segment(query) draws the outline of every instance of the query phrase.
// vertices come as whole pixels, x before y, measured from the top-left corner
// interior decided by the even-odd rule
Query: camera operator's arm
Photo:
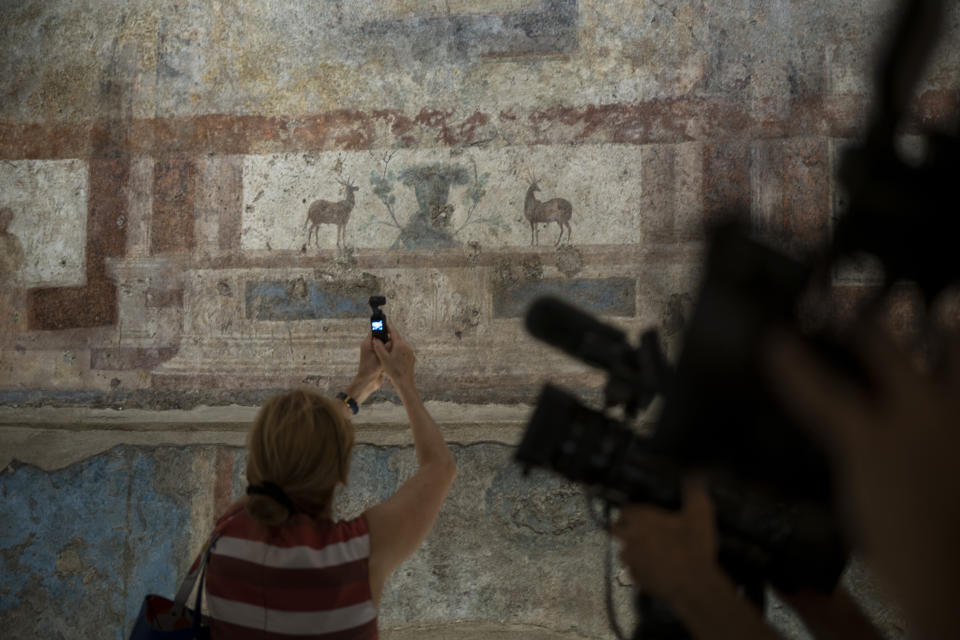
[[[377,340],[372,345],[405,408],[410,422],[419,469],[388,499],[366,511],[371,540],[370,575],[375,601],[379,601],[380,593],[387,578],[423,542],[433,525],[456,474],[454,459],[437,425],[424,406],[414,383],[415,356],[411,348],[394,327],[390,326],[391,340],[385,345]]]
[[[622,509],[620,518],[611,533],[622,541],[620,557],[636,581],[645,591],[669,604],[692,635],[697,639],[740,640],[746,638],[772,640],[780,637],[764,621],[761,613],[750,601],[739,596],[735,585],[716,563],[716,533],[712,506],[706,488],[700,483],[685,485],[683,510],[677,513],[646,505],[628,505]]]
[[[827,364],[796,338],[784,334],[770,344],[769,363],[774,385],[786,404],[822,438],[832,453],[841,492],[852,513],[853,536],[865,555],[900,603],[916,637],[960,637],[960,499],[960,482],[956,473],[960,441],[960,351],[955,343],[945,366],[934,376],[921,373],[893,341],[873,326],[863,326],[850,340],[869,373],[872,389],[868,391]]]
[[[778,592],[779,597],[798,614],[813,637],[819,640],[884,640],[884,637],[869,620],[848,592],[842,585],[838,585],[833,593],[829,595],[810,590],[787,594]]]

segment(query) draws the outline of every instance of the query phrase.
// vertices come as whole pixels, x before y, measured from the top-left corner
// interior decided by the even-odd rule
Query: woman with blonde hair
[[[438,428],[422,403],[414,383],[415,356],[411,347],[391,325],[391,340],[385,344],[371,337],[362,342],[357,377],[335,400],[303,388],[269,399],[261,409],[248,436],[247,495],[222,518],[207,567],[206,588],[213,638],[371,639],[377,638],[377,609],[387,577],[414,552],[429,533],[456,474],[453,458]],[[419,467],[392,497],[350,520],[333,522],[332,501],[337,484],[346,483],[355,436],[349,415],[380,385],[384,374],[388,376],[408,413]]]

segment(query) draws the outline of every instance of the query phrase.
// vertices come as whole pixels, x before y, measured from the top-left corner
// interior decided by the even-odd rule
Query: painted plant
[[[373,192],[384,205],[389,216],[389,221],[378,220],[380,224],[393,227],[400,232],[391,249],[451,248],[463,245],[456,237],[469,225],[484,225],[495,235],[507,228],[502,218],[496,215],[481,217],[476,215],[478,205],[486,194],[486,186],[489,180],[489,173],[480,173],[475,161],[470,157],[471,169],[456,163],[439,163],[411,165],[394,172],[389,166],[393,156],[393,151],[384,155],[382,170],[372,171],[370,179]],[[414,190],[418,208],[408,216],[405,223],[401,223],[396,207],[397,199],[394,190],[396,182]],[[466,211],[461,221],[456,221],[457,206],[449,201],[451,188],[457,186],[467,186],[460,202]]]

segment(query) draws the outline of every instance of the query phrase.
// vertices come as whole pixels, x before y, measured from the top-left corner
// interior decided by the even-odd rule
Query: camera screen
[[[384,328],[384,324],[383,320],[372,320],[371,323],[371,329],[374,331],[382,331]]]

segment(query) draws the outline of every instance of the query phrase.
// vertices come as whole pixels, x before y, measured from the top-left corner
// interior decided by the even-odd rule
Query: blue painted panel
[[[194,478],[191,474],[193,454],[189,449],[162,448],[154,451],[140,449],[132,461],[127,534],[125,553],[132,561],[126,566],[128,587],[124,604],[124,629],[130,630],[140,609],[143,597],[149,592],[172,597],[186,568],[192,559],[189,554],[190,506],[192,495],[202,485],[213,482],[213,478]]]
[[[187,559],[179,557],[189,545],[190,498],[156,490],[157,478],[181,476],[190,466],[188,453],[184,468],[157,468],[154,450],[119,448],[56,472],[46,472],[30,466],[11,466],[0,478],[0,550],[4,565],[0,581],[0,619],[9,615],[21,620],[35,612],[41,612],[28,628],[18,627],[13,632],[31,637],[126,638],[144,595],[152,591],[172,596],[178,572]]]
[[[283,321],[326,318],[339,319],[362,317],[370,314],[369,296],[379,293],[372,287],[368,289],[352,289],[349,295],[317,282],[304,282],[263,281],[246,283],[246,318],[273,321]]]
[[[4,595],[0,607],[0,613],[32,604],[24,601],[27,595],[61,603],[63,613],[78,617],[90,602],[85,602],[84,572],[95,578],[94,593],[97,608],[119,622],[122,618],[123,576],[123,558],[129,477],[123,456],[100,457],[55,473],[48,474],[32,467],[25,466],[0,476],[3,499],[3,516],[0,522],[0,549],[4,550],[4,570],[0,580],[0,590]],[[74,567],[83,567],[83,571],[74,571]]]
[[[609,316],[632,317],[635,313],[636,284],[634,279],[623,277],[612,277],[593,279],[544,279],[527,281],[518,285],[494,290],[494,316],[500,318],[511,318],[524,316],[530,304],[539,297],[547,295],[556,296],[589,312]]]

